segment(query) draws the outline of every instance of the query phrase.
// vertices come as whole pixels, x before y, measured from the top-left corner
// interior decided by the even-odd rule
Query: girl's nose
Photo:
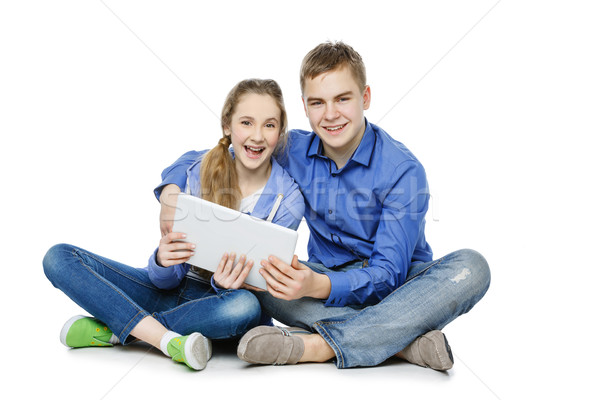
[[[252,132],[250,138],[255,141],[258,142],[262,141],[264,137],[263,128],[264,127],[257,126]]]

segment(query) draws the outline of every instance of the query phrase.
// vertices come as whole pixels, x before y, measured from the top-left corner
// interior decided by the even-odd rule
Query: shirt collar
[[[365,166],[369,165],[374,148],[376,139],[372,126],[365,117],[365,131],[360,143],[349,161],[353,161]],[[323,153],[323,148],[321,139],[315,134],[313,140],[308,150],[307,155],[309,157],[320,156],[318,157],[326,158]]]

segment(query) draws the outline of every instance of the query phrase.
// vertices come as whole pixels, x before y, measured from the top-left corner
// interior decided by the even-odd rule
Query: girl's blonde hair
[[[278,154],[285,146],[287,138],[287,117],[282,92],[278,84],[274,80],[249,79],[239,82],[229,93],[224,104],[221,115],[221,124],[223,135],[218,144],[205,155],[201,163],[200,178],[202,189],[201,198],[237,210],[241,200],[241,192],[239,186],[237,172],[235,166],[235,161],[228,150],[231,143],[231,136],[225,133],[226,129],[231,128],[232,118],[238,104],[243,96],[250,94],[269,95],[274,99],[280,110],[280,137],[274,154]]]

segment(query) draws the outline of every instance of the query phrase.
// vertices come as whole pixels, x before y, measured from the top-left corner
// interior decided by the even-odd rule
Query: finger
[[[159,260],[160,264],[163,266],[168,266],[172,265],[179,264],[189,261],[189,260],[194,254],[192,251],[191,253],[180,255],[174,256],[171,254],[164,255],[160,255]]]
[[[244,281],[245,277],[239,279],[241,274],[244,270],[245,262],[246,258],[245,255],[242,255],[239,260],[237,264],[230,270],[228,275],[224,277],[229,284],[229,288],[234,289],[238,289]]]
[[[244,271],[246,256],[242,255],[236,266],[226,271],[224,267],[220,274],[216,275],[215,280],[219,279],[218,282],[222,287],[230,289],[237,289],[240,287],[247,276],[247,272],[244,276]],[[226,264],[232,264],[234,259],[230,256]]]
[[[288,285],[293,278],[286,274],[282,272],[280,268],[270,263],[263,260],[261,264],[264,270],[265,270],[276,280],[283,284]],[[289,266],[287,266],[287,271],[292,268]]]
[[[230,274],[232,277],[237,278],[242,271],[246,263],[246,257],[245,255],[241,255],[238,261],[231,271]]]
[[[188,258],[174,259],[167,260],[163,260],[162,259],[161,264],[163,267],[167,267],[179,264],[182,264],[188,261],[189,260],[189,256]]]
[[[184,251],[194,251],[196,247],[195,244],[191,243],[183,242],[174,242],[172,243],[163,245],[163,247],[166,251],[170,252],[174,252],[176,253]]]
[[[162,243],[160,244],[158,250],[162,257],[170,259],[177,258],[190,257],[190,252],[192,253],[195,251],[196,245],[192,243],[182,242],[173,242],[168,244]]]
[[[274,297],[280,299],[286,300],[290,300],[286,294],[282,292],[279,291],[272,286],[268,284],[267,285],[267,291]]]
[[[228,257],[228,259],[224,267],[223,273],[228,276],[231,274],[231,270],[233,269],[233,264],[235,260],[236,256],[235,253],[230,253]]]
[[[298,256],[296,255],[294,255],[291,264],[292,267],[299,270],[304,269],[308,269],[309,267],[303,264],[298,261]]]
[[[238,286],[236,287],[241,287],[248,276],[253,266],[254,262],[253,260],[249,260],[243,267],[243,268],[240,273],[233,284]]]
[[[281,273],[293,279],[295,274],[296,269],[290,265],[276,257],[277,256],[269,256],[268,261],[271,265],[278,269]]]
[[[215,271],[215,273],[218,277],[219,276],[223,273],[225,265],[228,259],[228,255],[226,252],[222,257]]]
[[[191,250],[179,250],[175,251],[167,252],[164,254],[164,258],[171,260],[183,259],[187,258],[188,259],[195,255],[195,252]]]
[[[162,237],[160,242],[166,244],[171,243],[175,241],[180,241],[185,240],[188,236],[184,233],[178,232],[169,232]]]
[[[287,293],[287,286],[280,281],[274,278],[269,271],[264,268],[258,271],[265,280],[267,284],[267,290],[276,297],[281,298],[282,293]],[[274,294],[277,293],[277,296]]]

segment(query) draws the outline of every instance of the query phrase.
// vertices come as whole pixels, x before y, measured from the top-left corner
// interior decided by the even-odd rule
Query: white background
[[[600,132],[600,67],[598,10],[595,1],[304,1],[289,5],[280,1],[227,1],[206,3],[187,1],[110,1],[5,1],[0,6],[0,112],[2,192],[2,359],[5,366],[0,390],[24,396],[48,394],[65,398],[188,397],[235,395],[372,397],[377,395],[464,398],[582,397],[584,393],[597,393],[597,322],[599,264],[595,256],[600,221],[596,137]],[[217,116],[227,91],[239,80],[250,77],[275,78],[283,88],[291,127],[308,129],[301,103],[298,74],[301,58],[319,42],[344,39],[363,55],[373,99],[366,116],[408,146],[426,167],[433,197],[426,234],[436,257],[466,246],[484,253],[493,271],[490,292],[472,311],[445,328],[456,357],[455,369],[445,374],[394,361],[378,367],[337,370],[332,364],[250,368],[226,351],[216,355],[205,371],[194,373],[146,347],[66,350],[57,339],[64,320],[82,311],[45,279],[41,260],[51,244],[67,242],[141,268],[159,240],[158,205],[151,190],[160,182],[160,172],[186,150],[212,147],[221,135]],[[302,243],[297,251],[302,259],[306,252]]]

